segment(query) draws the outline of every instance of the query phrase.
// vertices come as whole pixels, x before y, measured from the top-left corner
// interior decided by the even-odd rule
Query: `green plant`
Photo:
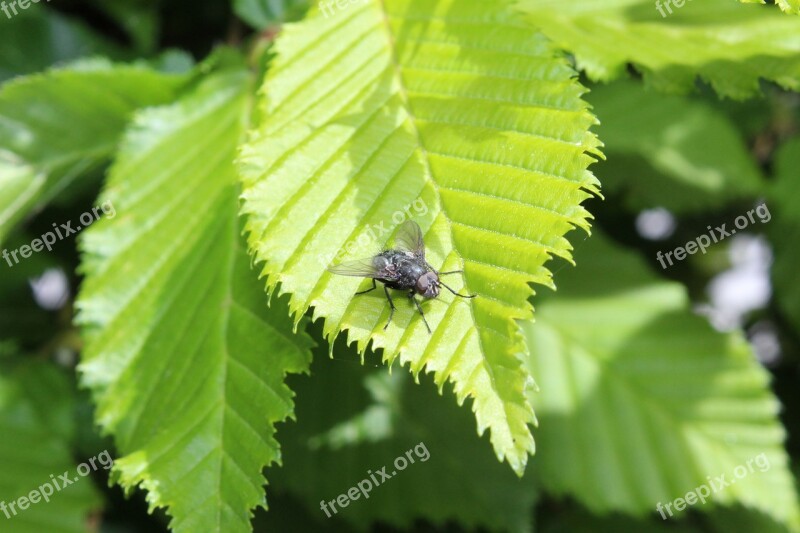
[[[555,2],[544,0],[360,0],[310,6],[299,0],[237,0],[227,28],[215,23],[216,2],[204,1],[189,14],[170,3],[84,1],[66,15],[41,4],[0,22],[0,50],[31,51],[29,60],[0,53],[0,243],[4,251],[0,284],[0,426],[15,437],[1,446],[0,501],[15,502],[64,469],[110,448],[116,452],[108,490],[87,480],[1,519],[9,531],[86,530],[98,523],[188,531],[403,529],[512,531],[659,527],[661,507],[746,464],[749,474],[674,518],[683,529],[800,529],[795,477],[797,413],[779,407],[797,399],[786,384],[798,367],[799,316],[793,270],[798,227],[795,192],[800,74],[800,34],[794,2],[777,2],[783,10],[725,0],[690,1],[666,19],[645,0]],[[694,311],[709,279],[726,269],[731,238],[664,271],[654,257],[746,212],[759,200],[775,213],[746,229],[774,248],[773,304],[742,316],[739,327],[720,332]],[[403,297],[388,328],[389,305],[380,291],[356,297],[371,281],[332,275],[327,265],[379,251],[406,217],[417,221],[425,234],[427,259],[438,270],[463,270],[451,286],[479,295],[470,301],[444,294],[422,304],[433,333]],[[399,473],[329,520],[319,506],[422,443],[431,459]],[[680,225],[662,244],[634,232],[634,217],[653,208],[668,209]],[[754,357],[754,333],[766,324],[777,332],[783,357],[769,370]],[[43,281],[28,282],[61,271],[74,298],[48,304]],[[180,21],[188,16],[202,36],[189,38]],[[142,497],[156,517],[148,519],[136,503]]]

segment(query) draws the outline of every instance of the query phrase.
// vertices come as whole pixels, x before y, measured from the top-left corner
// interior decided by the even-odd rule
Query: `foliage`
[[[4,438],[0,447],[0,502],[11,502],[22,496],[26,496],[46,483],[52,483],[51,474],[59,481],[63,472],[69,472],[69,478],[76,477],[69,449],[75,437],[76,426],[73,414],[75,403],[73,385],[63,371],[40,362],[30,361],[14,366],[4,363],[0,386],[0,429],[5,436],[13,435],[13,439]],[[24,510],[8,508],[3,509],[3,513],[13,516],[13,530],[23,532],[51,531],[66,532],[86,531],[84,521],[87,513],[97,510],[100,504],[99,494],[89,481],[76,479],[74,483],[60,491],[53,490],[48,502],[41,501]]]
[[[233,154],[245,124],[247,74],[239,69],[210,76],[174,104],[141,113],[124,139],[102,198],[124,214],[88,231],[83,242],[86,279],[77,307],[88,338],[80,368],[84,383],[94,391],[98,419],[105,430],[113,433],[120,453],[116,470],[124,487],[143,485],[153,506],[169,506],[174,531],[249,531],[250,509],[264,504],[262,469],[280,458],[273,425],[292,414],[292,394],[282,381],[286,373],[307,370],[309,340],[303,335],[285,335],[291,324],[285,309],[277,304],[265,310],[240,239]],[[150,245],[162,250],[155,262]]]
[[[530,399],[551,431],[541,433],[542,483],[556,493],[570,492],[594,511],[616,510],[641,515],[652,511],[654,502],[666,502],[707,482],[706,476],[728,475],[763,453],[762,465],[750,472],[746,482],[714,494],[714,500],[756,508],[796,527],[800,522],[800,510],[782,443],[785,435],[777,419],[779,406],[768,389],[768,376],[739,334],[716,333],[704,319],[691,313],[683,286],[662,280],[650,272],[640,259],[597,232],[576,257],[580,266],[562,277],[557,297],[544,297],[535,322],[525,329],[532,353],[531,372],[553,386]],[[590,442],[594,453],[584,453]]]
[[[797,178],[800,150],[800,31],[796,1],[778,0],[779,9],[728,0],[690,1],[666,14],[646,1],[478,0],[262,0],[157,2],[80,0],[69,6],[41,3],[0,19],[0,420],[7,437],[0,446],[0,509],[104,449],[113,450],[114,465],[3,521],[3,531],[399,531],[800,530],[797,490],[800,294],[794,281],[800,229]],[[394,290],[395,314],[381,289],[360,296],[372,280],[333,275],[328,266],[391,248],[398,226],[409,217],[423,228],[427,260],[455,292],[419,302],[432,332],[405,294]],[[664,270],[655,255],[674,250],[762,203],[770,216]],[[739,312],[736,326],[719,331],[719,287],[738,279],[726,312],[771,283],[772,296]],[[736,482],[681,512],[675,502],[722,475]],[[359,498],[344,495],[385,468],[391,475]],[[655,207],[669,222],[667,229],[643,231]],[[406,469],[395,461],[424,449]]]
[[[687,92],[698,77],[712,86],[722,95],[740,99],[752,96],[759,90],[759,79],[771,80],[785,88],[797,90],[800,77],[800,43],[796,39],[797,26],[795,18],[783,16],[776,10],[754,6],[742,6],[728,0],[687,1],[682,7],[673,6],[671,13],[660,14],[651,0],[611,0],[602,2],[579,0],[565,3],[555,0],[520,0],[519,7],[533,24],[556,43],[574,54],[579,68],[595,81],[609,81],[623,76],[629,63],[640,72],[647,83],[661,90],[672,92]]]
[[[776,181],[769,192],[769,199],[781,209],[771,232],[776,251],[776,260],[774,266],[774,275],[782,290],[778,294],[778,303],[785,311],[795,327],[800,327],[800,287],[796,284],[798,259],[798,250],[797,245],[800,240],[800,220],[798,216],[800,205],[800,195],[795,182],[796,170],[800,164],[800,143],[796,139],[785,144],[776,156]]]
[[[386,23],[377,5],[355,6],[333,18],[317,17],[291,31],[279,42],[278,58],[262,89],[260,116],[265,117],[242,150],[243,198],[251,251],[262,262],[270,291],[277,284],[292,295],[289,308],[299,317],[311,306],[314,318],[326,317],[325,335],[331,344],[340,331],[347,330],[347,341],[384,349],[384,361],[407,363],[415,375],[424,369],[435,374],[437,385],[453,380],[459,404],[470,396],[481,433],[489,427],[495,452],[521,474],[534,445],[528,426],[534,419],[524,394],[532,379],[523,368],[527,355],[516,321],[531,316],[529,283],[551,284],[550,274],[543,266],[550,256],[569,257],[569,245],[562,235],[577,225],[586,229],[588,213],[579,205],[597,185],[586,167],[598,142],[586,131],[594,120],[579,98],[582,89],[572,78],[573,72],[545,41],[501,12],[487,11],[483,2],[465,2],[397,2]],[[383,328],[390,308],[381,295],[353,300],[352,295],[363,285],[359,279],[341,280],[326,271],[327,259],[376,228],[394,229],[407,206],[413,206],[428,241],[428,261],[444,271],[464,269],[463,281],[454,282],[453,288],[482,296],[472,300],[453,299],[447,304],[425,306],[432,336],[411,306],[401,306],[392,328]],[[499,257],[491,251],[500,245],[509,252]],[[529,50],[525,58],[514,57],[515,49]],[[514,152],[499,149],[511,142]]]
[[[603,140],[609,160],[600,169],[605,194],[624,195],[626,206],[633,211],[659,206],[677,213],[696,212],[757,195],[764,185],[761,171],[748,152],[742,136],[731,119],[708,103],[701,100],[660,94],[643,89],[640,83],[621,81],[604,86],[598,86],[587,97],[600,121],[597,131]],[[637,179],[638,175],[649,175],[648,179]],[[634,108],[637,113],[627,113]]]

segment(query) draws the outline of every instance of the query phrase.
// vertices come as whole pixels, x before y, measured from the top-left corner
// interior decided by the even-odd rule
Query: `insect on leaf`
[[[311,307],[315,318],[325,317],[325,334],[332,343],[341,331],[363,352],[371,342],[389,364],[398,360],[415,374],[426,368],[440,388],[452,381],[459,404],[472,397],[479,434],[488,429],[496,455],[521,475],[534,445],[529,425],[536,420],[524,393],[534,384],[524,364],[528,352],[516,320],[532,318],[531,282],[551,286],[551,273],[543,266],[553,255],[569,258],[571,246],[563,235],[577,226],[587,230],[589,213],[579,204],[597,192],[597,180],[586,170],[599,143],[588,130],[595,123],[570,66],[545,39],[522,22],[506,2],[391,0],[359,2],[333,14],[312,13],[302,24],[288,25],[276,44],[277,58],[261,90],[260,119],[239,157],[250,251],[262,265],[269,289],[291,294],[290,307],[297,320]],[[448,293],[421,303],[433,331],[429,334],[414,305],[400,297],[391,327],[384,329],[390,310],[382,290],[352,297],[372,282],[336,276],[326,269],[329,264],[366,255],[355,250],[385,247],[399,224],[410,218],[419,223],[425,240],[427,261],[439,271],[465,270],[446,282],[458,292],[479,295],[470,301]]]

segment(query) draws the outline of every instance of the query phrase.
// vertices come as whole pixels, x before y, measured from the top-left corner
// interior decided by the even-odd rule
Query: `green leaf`
[[[604,86],[595,86],[587,97],[600,121],[597,133],[603,140],[608,160],[599,163],[595,170],[602,180],[605,190],[624,195],[626,203],[634,210],[662,206],[678,214],[718,207],[735,199],[758,196],[763,184],[761,174],[736,127],[726,115],[700,100],[660,94],[645,90],[639,82],[623,81]]]
[[[89,514],[99,509],[100,499],[90,479],[77,476],[74,460],[71,456],[70,445],[74,431],[74,393],[72,385],[62,372],[51,365],[39,363],[25,363],[10,371],[4,364],[0,376],[0,430],[4,436],[0,441],[0,520],[3,524],[3,531],[10,533],[39,533],[43,531],[63,533],[88,531]],[[24,510],[19,507],[19,498],[30,496],[32,491],[39,491],[41,486],[44,493],[52,493],[47,502],[40,496]],[[64,472],[69,472],[68,479],[78,479],[56,491],[51,476],[58,481]],[[43,486],[49,483],[52,491]]]
[[[797,170],[800,166],[800,138],[793,138],[781,147],[775,158],[776,179],[769,191],[769,206],[773,208],[775,220],[769,225],[768,232],[776,256],[772,268],[772,275],[774,286],[773,292],[780,307],[796,327],[800,329],[800,287],[797,282],[797,273],[800,262],[800,251],[797,246],[800,241],[800,190]]]
[[[563,235],[577,226],[588,230],[588,212],[579,204],[598,190],[595,178],[586,170],[599,143],[587,129],[596,122],[579,96],[584,92],[566,62],[553,51],[547,41],[519,23],[502,2],[395,0],[352,5],[327,18],[317,13],[300,24],[288,26],[276,44],[278,55],[261,94],[261,120],[242,152],[243,212],[248,215],[249,247],[257,260],[265,262],[268,289],[291,294],[290,309],[297,319],[312,306],[314,318],[325,317],[325,334],[331,343],[341,330],[364,351],[370,341],[389,364],[399,359],[416,375],[426,367],[440,388],[452,380],[459,405],[471,396],[480,434],[488,428],[496,454],[520,474],[534,448],[529,426],[535,419],[524,392],[533,383],[524,366],[527,351],[516,320],[532,317],[530,282],[551,286],[551,275],[543,265],[554,255],[569,258],[570,245]],[[429,264],[444,271],[464,269],[464,274],[447,278],[453,289],[479,296],[468,301],[447,293],[422,305],[434,334],[429,334],[413,305],[397,292],[397,311],[389,328],[384,328],[390,309],[381,291],[353,298],[354,293],[370,286],[358,279],[335,276],[325,271],[329,261],[373,253],[382,247],[397,224],[410,215],[424,230]]]
[[[56,11],[42,6],[32,6],[26,10],[17,10],[18,14],[14,16],[7,0],[10,18],[0,10],[0,83],[16,76],[35,73],[57,64],[75,60],[82,57],[101,55],[124,60],[124,53],[119,47],[95,33],[80,21],[62,15]]]
[[[793,14],[800,14],[800,0],[776,0],[775,4],[779,6],[781,10],[786,13]],[[766,0],[739,0],[743,3],[755,3],[766,4]]]
[[[377,522],[390,524],[395,528],[412,531],[416,520],[422,520],[441,526],[449,522],[457,522],[467,530],[528,532],[532,525],[532,509],[538,492],[530,481],[522,481],[488,454],[485,439],[476,438],[470,413],[439,397],[430,377],[424,377],[422,386],[415,386],[409,375],[364,368],[345,360],[354,360],[356,356],[337,350],[337,359],[315,358],[310,378],[297,380],[299,422],[281,430],[286,465],[274,479],[276,489],[287,487],[291,493],[301,495],[308,506],[308,513],[321,521],[329,521],[319,502],[332,500],[385,466],[390,480],[375,477],[381,484],[370,488],[364,484],[368,499],[361,496],[344,508],[328,506],[328,513],[362,530]],[[393,461],[410,451],[415,461],[399,472]]]
[[[293,415],[292,393],[283,383],[285,374],[307,371],[311,343],[305,335],[293,335],[286,305],[277,301],[267,310],[255,271],[251,271],[237,214],[239,192],[233,160],[247,121],[250,78],[238,69],[211,76],[173,106],[142,111],[126,135],[103,197],[115,205],[118,216],[94,225],[82,237],[86,277],[78,305],[87,343],[80,368],[84,384],[92,390],[97,408],[97,418],[105,431],[112,433],[123,457],[116,462],[115,471],[125,488],[144,487],[152,507],[167,507],[173,532],[250,532],[251,510],[265,504],[262,468],[281,459],[273,424]]]
[[[547,299],[539,306],[536,324],[525,327],[532,354],[531,369],[542,384],[542,392],[530,397],[541,418],[539,466],[543,487],[556,494],[572,494],[594,512],[619,511],[639,515],[655,513],[658,504],[666,505],[722,475],[734,484],[711,492],[710,502],[729,505],[738,503],[763,512],[796,528],[800,523],[800,511],[783,441],[786,435],[778,419],[779,404],[770,391],[768,374],[758,363],[741,335],[716,333],[705,319],[692,313],[684,286],[658,278],[640,259],[597,234],[578,251],[578,269],[565,272],[556,297]],[[708,512],[714,505],[697,501],[692,509]],[[674,518],[683,515],[672,507]],[[742,467],[747,474],[737,479]]]
[[[628,62],[644,75],[646,81],[659,89],[674,92],[685,92],[691,89],[697,77],[711,84],[720,95],[741,99],[758,93],[760,78],[775,82],[785,88],[800,90],[800,27],[795,19],[784,16],[776,10],[754,6],[744,6],[730,0],[709,0],[687,1],[680,9],[670,2],[672,14],[664,7],[664,17],[651,0],[575,0],[568,2],[557,0],[520,0],[519,6],[527,15],[528,20],[561,47],[573,54],[579,67],[594,81],[609,81],[625,75]],[[659,5],[666,6],[668,0],[661,0]]]
[[[112,155],[122,132],[134,111],[141,107],[162,104],[173,100],[187,77],[160,73],[143,66],[114,65],[102,59],[76,63],[68,67],[10,81],[0,88],[0,200],[0,243],[12,228],[32,211],[40,209],[68,188],[73,191],[95,183],[96,172]]]
[[[290,21],[298,20],[308,8],[309,0],[234,0],[234,11],[239,17],[253,27],[259,29],[265,29],[271,26],[284,23]]]

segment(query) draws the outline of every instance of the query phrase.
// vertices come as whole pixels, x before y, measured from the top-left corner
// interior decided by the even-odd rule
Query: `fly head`
[[[418,278],[415,289],[417,293],[418,293],[426,298],[436,298],[440,291],[438,275],[434,272],[427,272]]]

